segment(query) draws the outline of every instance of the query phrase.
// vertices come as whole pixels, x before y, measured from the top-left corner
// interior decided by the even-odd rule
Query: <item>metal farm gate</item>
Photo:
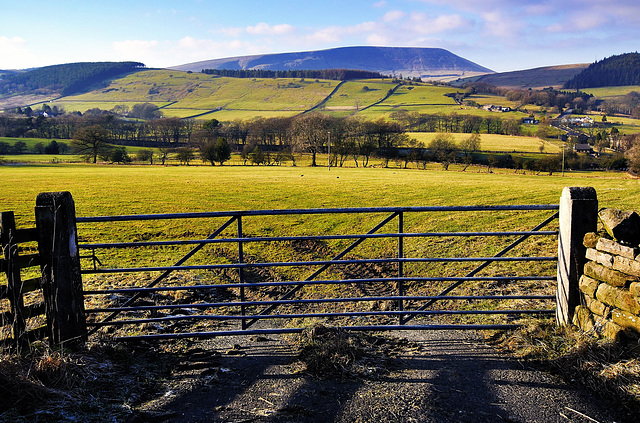
[[[517,319],[526,314],[551,314],[555,312],[554,295],[556,282],[558,225],[558,204],[515,206],[394,207],[244,211],[93,217],[77,217],[87,320],[90,334],[104,329],[117,339],[196,338],[242,334],[296,333],[318,322],[350,330],[500,329],[514,327]],[[87,225],[92,225],[109,241],[85,238]],[[482,230],[482,226],[498,227],[492,231]]]

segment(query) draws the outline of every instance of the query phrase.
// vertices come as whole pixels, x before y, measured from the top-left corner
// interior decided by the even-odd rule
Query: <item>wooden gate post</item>
[[[20,267],[18,261],[18,250],[14,212],[2,212],[0,215],[0,238],[1,248],[4,252],[7,280],[7,295],[10,303],[13,320],[12,324],[13,328],[14,346],[19,350],[28,346],[28,342],[26,336],[26,323],[24,315],[24,303],[22,289],[23,286],[21,278]]]
[[[556,324],[561,325],[571,324],[575,309],[579,302],[579,289],[578,284],[584,268],[586,249],[583,244],[584,234],[597,231],[598,202],[595,189],[591,187],[565,187],[560,198],[559,213],[558,267],[557,272],[556,311]]]
[[[49,336],[51,345],[75,348],[81,348],[86,340],[87,334],[81,273],[77,239],[75,208],[73,198],[69,192],[40,193],[36,200],[36,224],[39,240],[39,251],[41,259],[42,280]]]

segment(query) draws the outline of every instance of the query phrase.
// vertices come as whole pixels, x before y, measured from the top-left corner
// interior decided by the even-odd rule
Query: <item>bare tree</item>
[[[448,170],[450,164],[455,161],[457,147],[451,134],[446,134],[440,133],[429,143],[428,148],[429,150],[436,160],[442,164],[444,170]]]
[[[107,143],[107,130],[100,125],[92,125],[78,130],[74,135],[74,137],[71,143],[71,147],[74,153],[83,156],[88,161],[92,161],[93,163],[97,163],[97,158],[107,152],[110,147]]]
[[[330,117],[317,113],[309,113],[298,116],[293,120],[290,128],[291,136],[296,137],[296,146],[311,153],[312,157],[312,166],[317,166],[316,159],[317,153],[321,151],[328,139],[328,135],[330,127]]]

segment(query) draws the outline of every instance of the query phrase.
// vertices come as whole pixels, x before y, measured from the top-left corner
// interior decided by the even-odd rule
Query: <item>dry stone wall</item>
[[[630,336],[637,338],[640,334],[640,249],[626,245],[593,233],[588,233],[584,238],[587,262],[584,267],[584,272],[579,281],[580,297],[580,305],[576,307],[573,323],[586,332],[591,332],[604,337],[617,340],[624,336]]]

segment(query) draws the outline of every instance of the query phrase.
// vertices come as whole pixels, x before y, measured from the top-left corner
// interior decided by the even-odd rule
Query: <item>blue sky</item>
[[[550,0],[530,1],[504,0],[327,0],[320,1],[288,0],[213,0],[98,1],[82,0],[32,1],[0,0],[0,69],[15,69],[83,61],[140,61],[151,67],[166,67],[203,60],[242,55],[311,50],[360,45],[428,47],[442,48],[496,71],[506,71],[561,64],[588,63],[616,54],[637,51],[640,43],[640,3],[636,0]]]

